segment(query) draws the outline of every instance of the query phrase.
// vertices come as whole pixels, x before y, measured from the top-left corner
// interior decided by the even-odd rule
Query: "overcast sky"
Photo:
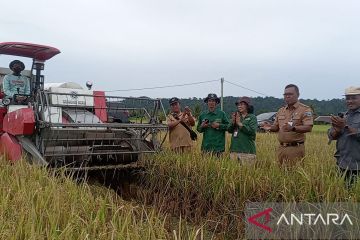
[[[356,0],[236,0],[232,1],[194,0],[128,0],[80,0],[42,1],[15,0],[1,3],[0,26],[0,42],[11,41],[28,42],[53,46],[59,48],[62,53],[47,62],[45,74],[47,82],[77,82],[83,85],[89,80],[94,82],[94,89],[108,90],[140,88],[214,80],[221,78],[271,96],[281,97],[285,84],[294,83],[300,87],[301,97],[322,99],[341,98],[345,88],[352,85],[360,86],[360,1]],[[181,97],[204,97],[210,92],[220,93],[220,81],[205,84],[178,88],[123,92],[115,93],[122,96]],[[224,84],[224,96],[259,96],[259,94],[228,84]],[[0,55],[0,66],[7,66],[9,61],[16,58]],[[25,58],[26,67],[30,67],[30,61]]]

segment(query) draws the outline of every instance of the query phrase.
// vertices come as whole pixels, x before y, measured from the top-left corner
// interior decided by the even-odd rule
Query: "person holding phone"
[[[228,132],[232,134],[231,140],[230,151],[230,157],[231,159],[240,161],[240,163],[245,164],[251,164],[255,163],[256,157],[256,149],[255,142],[257,126],[257,120],[254,114],[254,108],[251,104],[251,99],[248,97],[241,97],[236,101],[237,111],[232,114],[232,119],[228,129]]]
[[[349,188],[354,184],[360,174],[360,87],[350,87],[345,90],[345,98],[348,111],[342,116],[331,116],[331,121],[332,127],[328,131],[329,140],[336,140],[336,149],[335,156],[337,165],[340,173],[345,175],[346,186]]]
[[[202,152],[209,153],[215,154],[219,158],[225,150],[225,134],[227,130],[229,124],[229,120],[224,112],[216,108],[220,101],[216,94],[210,93],[203,101],[207,104],[208,110],[202,113],[199,117],[197,126],[197,130],[199,133],[203,133],[203,138],[201,148]]]

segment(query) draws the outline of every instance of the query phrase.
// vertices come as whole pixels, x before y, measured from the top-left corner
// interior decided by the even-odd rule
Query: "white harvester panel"
[[[9,105],[8,108],[7,113],[13,112],[20,109],[30,108],[26,105]]]
[[[68,106],[93,107],[94,105],[93,91],[83,89],[80,85],[76,83],[69,82],[67,83],[53,83],[45,84],[45,89],[52,94],[49,94],[50,102],[51,104],[56,105]],[[90,95],[88,96],[78,96],[80,95]],[[63,93],[61,94],[55,94],[57,93]]]
[[[48,108],[44,109],[43,118],[44,121],[54,123],[62,123],[62,109],[59,107],[46,107]]]
[[[70,122],[79,123],[86,123],[91,124],[98,123],[102,123],[100,119],[97,116],[90,112],[85,110],[69,109],[63,109],[64,113],[64,115]]]

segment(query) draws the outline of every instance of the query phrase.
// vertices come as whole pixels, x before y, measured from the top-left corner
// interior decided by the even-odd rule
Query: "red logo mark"
[[[271,233],[272,231],[272,230],[269,226],[265,225],[270,221],[270,213],[271,213],[273,209],[271,208],[269,208],[265,210],[254,215],[249,218],[248,219],[249,222]],[[257,219],[263,216],[264,214],[265,216],[265,220],[264,224],[257,221],[256,219]]]

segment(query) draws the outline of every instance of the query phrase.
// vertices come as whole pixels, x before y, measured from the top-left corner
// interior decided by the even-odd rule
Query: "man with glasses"
[[[167,122],[169,129],[169,139],[170,145],[172,150],[179,153],[190,152],[191,148],[192,148],[193,142],[192,138],[194,138],[193,134],[195,134],[191,129],[195,124],[195,119],[192,115],[191,111],[189,107],[185,107],[184,111],[181,113],[180,101],[178,98],[174,97],[169,100],[171,111],[169,115],[168,114]]]
[[[299,102],[299,89],[295,84],[290,84],[285,87],[284,94],[284,98],[286,105],[278,110],[275,121],[273,125],[267,122],[262,125],[262,128],[267,131],[278,132],[278,140],[280,144],[278,148],[278,160],[280,165],[287,167],[292,167],[299,162],[301,162],[305,155],[305,148],[304,144],[305,140],[305,133],[311,132],[313,125],[313,116],[311,108]]]
[[[339,170],[341,174],[345,174],[345,178],[347,187],[350,187],[356,180],[360,173],[360,87],[350,87],[345,90],[346,105],[348,110],[344,116],[331,116],[332,126],[328,132],[328,136],[330,140],[337,140],[335,156]]]

